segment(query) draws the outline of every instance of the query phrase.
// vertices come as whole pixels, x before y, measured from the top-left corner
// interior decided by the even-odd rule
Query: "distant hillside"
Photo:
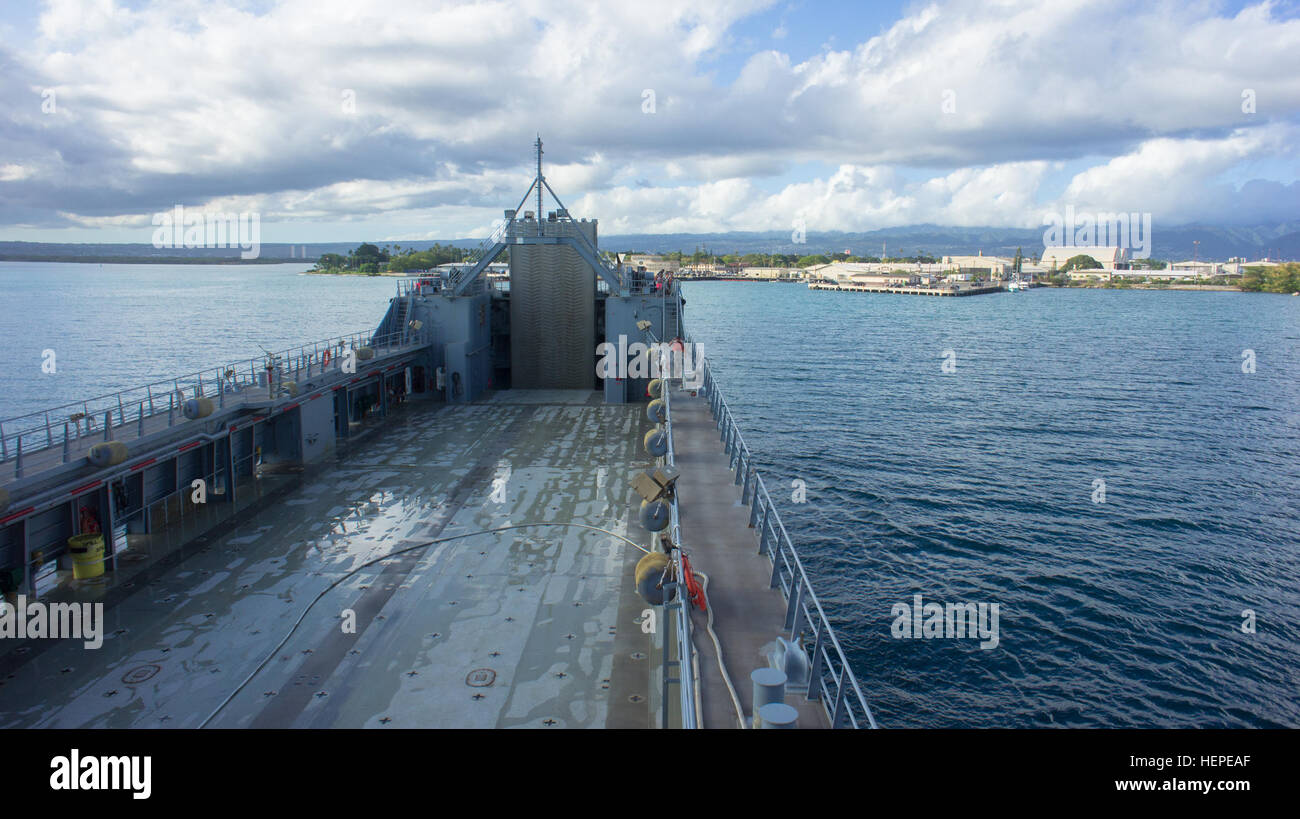
[[[957,228],[930,224],[855,233],[808,233],[804,244],[794,244],[790,232],[742,232],[719,234],[615,235],[601,237],[601,247],[608,250],[633,250],[641,252],[663,252],[679,250],[689,254],[700,248],[719,254],[769,253],[803,255],[851,250],[855,255],[882,255],[882,245],[890,256],[977,254],[1013,256],[1018,247],[1030,258],[1042,256],[1044,228],[1024,229],[989,227]],[[1282,225],[1250,228],[1229,228],[1208,226],[1154,227],[1151,256],[1167,260],[1186,260],[1195,256],[1204,260],[1223,260],[1240,256],[1255,259],[1265,256],[1289,259],[1300,258],[1300,221]]]
[[[805,255],[850,250],[856,255],[880,255],[885,246],[889,256],[985,254],[1011,256],[1021,247],[1028,258],[1040,257],[1043,249],[1043,228],[953,227],[920,225],[861,232],[808,232],[805,243],[795,244],[789,231],[688,234],[637,234],[600,236],[600,247],[613,251],[658,252],[708,250],[716,254],[768,253]],[[1248,227],[1184,226],[1153,229],[1152,257],[1168,260],[1186,260],[1196,256],[1204,260],[1225,260],[1231,257],[1300,259],[1300,220],[1278,225]],[[187,263],[245,263],[238,248],[156,248],[148,244],[0,242],[0,261],[53,261]],[[308,244],[263,243],[257,263],[315,261],[323,253],[347,254],[362,242],[357,241]],[[479,246],[481,239],[462,239],[375,241],[375,245],[426,250],[438,243],[470,248]]]

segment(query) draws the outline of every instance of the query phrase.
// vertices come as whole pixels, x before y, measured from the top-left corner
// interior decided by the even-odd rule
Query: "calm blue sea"
[[[770,487],[782,487],[777,502],[882,725],[902,727],[1300,726],[1300,298],[1263,293],[1043,290],[955,299],[811,291],[798,285],[702,282],[685,285],[687,326],[709,356]],[[895,639],[891,608],[919,593],[925,602],[999,604],[1000,644],[990,651],[961,639]],[[806,503],[792,503],[794,480],[806,482]],[[1255,373],[1242,372],[1244,350],[1254,350]],[[1255,634],[1242,633],[1246,610],[1254,612]],[[1104,502],[1093,502],[1097,481],[1104,481]]]
[[[703,282],[686,284],[688,328],[710,357],[776,498],[881,724],[892,727],[1185,726],[1300,726],[1300,298],[1264,294],[1053,290],[952,299],[809,291],[798,285]],[[395,288],[391,278],[301,276],[304,264],[246,267],[0,263],[0,418],[210,366],[377,325]],[[984,651],[972,640],[893,638],[891,608],[921,593],[925,602],[999,604],[999,645]],[[57,374],[40,371],[44,349],[57,351]],[[792,502],[793,480],[806,482],[806,503]],[[1242,373],[1244,350],[1254,350],[1255,373]],[[1242,633],[1245,610],[1254,612],[1255,634]]]
[[[0,262],[0,337],[6,350],[0,368],[0,419],[43,408],[108,394],[126,386],[140,385],[263,355],[261,347],[276,352],[303,343],[362,330],[374,331],[396,289],[393,278],[303,275],[309,264],[250,265],[115,265]],[[55,374],[42,372],[43,350],[54,350]]]

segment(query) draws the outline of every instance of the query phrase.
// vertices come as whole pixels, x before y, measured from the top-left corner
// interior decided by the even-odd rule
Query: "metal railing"
[[[811,629],[810,672],[808,700],[821,700],[833,727],[874,728],[878,727],[840,644],[816,596],[801,560],[784,526],[740,430],[706,358],[703,362],[702,387],[720,431],[737,485],[741,486],[741,502],[750,507],[750,525],[758,529],[760,553],[766,555],[772,563],[771,587],[781,589],[787,601],[786,627],[792,640],[800,636],[805,626]],[[696,373],[694,383],[701,383]]]
[[[397,297],[401,298],[422,293],[433,293],[441,291],[446,285],[442,272],[437,270],[424,272],[420,275],[411,277],[405,277],[397,279]]]
[[[494,224],[493,229],[488,236],[483,239],[478,246],[465,254],[460,267],[452,268],[449,278],[449,287],[454,290],[468,277],[478,275],[486,265],[485,260],[494,247],[506,238],[514,220],[498,219]]]
[[[684,597],[685,587],[680,581],[672,585],[675,592],[674,600],[668,604],[678,607],[674,633],[676,639],[678,676],[675,681],[679,684],[682,727],[686,729],[699,728],[699,716],[696,712],[695,661],[690,615],[687,602]],[[681,536],[677,497],[675,491],[670,497],[669,535],[672,543],[679,547],[671,553],[675,578],[685,578],[681,557],[684,546]],[[662,395],[665,405],[665,433],[667,449],[663,459],[668,467],[675,467],[670,391],[666,378]],[[665,687],[669,678],[665,667]]]
[[[413,337],[405,328],[382,336],[366,330],[338,336],[153,383],[132,387],[79,402],[69,403],[0,421],[0,463],[15,462],[15,478],[23,478],[23,459],[56,447],[63,447],[62,462],[67,462],[71,452],[96,435],[105,441],[128,436],[134,426],[136,437],[142,436],[150,419],[167,415],[168,427],[181,420],[184,403],[189,398],[211,397],[223,409],[228,398],[242,402],[259,389],[269,398],[275,387],[339,368],[347,348],[373,347],[378,355],[398,347],[417,346],[423,342],[423,332]]]

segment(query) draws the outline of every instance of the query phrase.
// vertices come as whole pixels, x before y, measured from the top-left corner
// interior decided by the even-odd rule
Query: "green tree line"
[[[1300,263],[1290,262],[1273,267],[1244,267],[1240,288],[1245,291],[1283,293],[1293,293],[1300,292]]]
[[[938,263],[938,258],[922,254],[908,257],[887,257],[861,256],[842,253],[798,255],[794,254],[765,254],[761,253],[737,254],[715,254],[701,250],[690,254],[679,251],[648,255],[660,255],[667,260],[675,261],[683,266],[700,265],[738,265],[744,267],[767,267],[802,268],[834,262],[886,263]],[[624,251],[630,255],[639,251]]]
[[[460,248],[449,245],[445,246],[435,243],[431,248],[421,251],[410,248],[403,249],[400,245],[386,245],[382,248],[372,243],[363,243],[345,255],[331,253],[321,254],[312,272],[323,272],[332,273],[353,272],[361,274],[377,275],[383,272],[401,272],[431,269],[445,263],[464,261],[465,252]]]

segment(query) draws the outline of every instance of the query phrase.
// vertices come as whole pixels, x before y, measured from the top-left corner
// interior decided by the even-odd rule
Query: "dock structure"
[[[958,288],[942,287],[925,287],[841,284],[837,283],[813,282],[808,285],[809,289],[835,291],[946,297],[960,297],[1005,292],[1007,288],[1002,285],[989,285],[981,287]]]

